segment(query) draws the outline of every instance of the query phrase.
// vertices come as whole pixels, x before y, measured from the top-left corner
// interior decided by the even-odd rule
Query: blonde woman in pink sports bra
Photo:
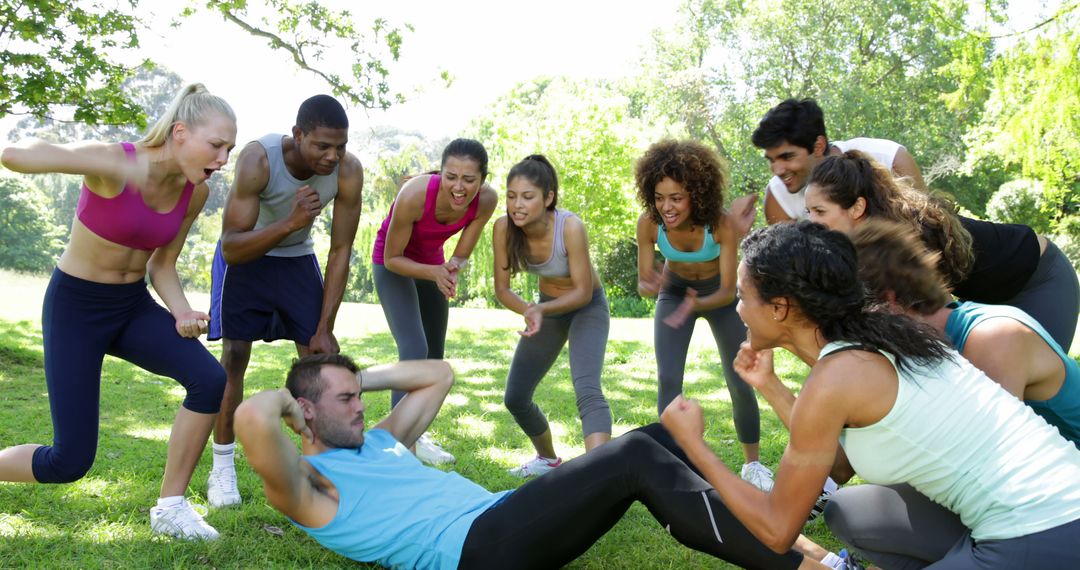
[[[83,186],[69,241],[55,269],[44,298],[42,322],[45,372],[54,431],[53,445],[24,444],[0,450],[0,481],[62,484],[80,479],[92,466],[97,448],[101,371],[104,354],[115,355],[153,373],[169,376],[181,383],[188,392],[172,426],[160,499],[150,511],[152,532],[187,539],[214,539],[219,535],[185,500],[185,493],[220,406],[225,382],[224,370],[197,339],[206,330],[207,314],[192,309],[181,287],[175,264],[190,228],[207,199],[209,177],[226,164],[236,136],[235,114],[226,102],[195,83],[184,88],[146,136],[136,143],[89,143],[58,144],[30,141],[3,149],[1,160],[5,167],[21,173],[59,173],[83,175]],[[168,309],[159,306],[149,294],[144,279],[147,275]]]

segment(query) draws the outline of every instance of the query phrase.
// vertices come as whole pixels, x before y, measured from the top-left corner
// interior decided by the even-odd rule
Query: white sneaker
[[[172,507],[164,507],[155,506],[150,511],[151,527],[152,533],[190,540],[214,540],[219,537],[219,533],[204,521],[203,517],[185,498],[179,505]]]
[[[210,507],[218,508],[240,504],[241,498],[238,488],[236,471],[234,465],[211,470],[208,478],[207,497]]]
[[[773,472],[758,461],[752,461],[743,465],[741,471],[741,478],[765,492],[770,492],[773,487]]]
[[[454,462],[456,457],[442,449],[440,445],[430,438],[427,434],[423,434],[416,442],[415,446],[416,452],[416,456],[422,461],[431,465],[437,465]]]
[[[560,457],[553,460],[536,455],[536,457],[518,467],[507,470],[511,475],[522,478],[541,475],[550,471],[561,465],[562,461]]]

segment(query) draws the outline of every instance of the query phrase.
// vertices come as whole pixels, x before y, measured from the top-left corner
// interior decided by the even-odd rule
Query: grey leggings
[[[1080,568],[1080,550],[1074,547],[1080,539],[1080,520],[1039,532],[1011,539],[973,541],[958,515],[939,505],[906,484],[887,486],[865,484],[841,489],[832,497],[825,510],[825,520],[835,536],[865,558],[886,570],[932,568],[936,570],[953,569],[1040,568]]]
[[[1076,273],[1068,259],[1053,242],[1048,242],[1047,248],[1040,258],[1037,268],[1021,291],[1004,303],[1020,308],[1037,320],[1067,353],[1070,349],[1077,324],[1080,307],[1080,288]]]
[[[415,279],[392,272],[380,264],[373,264],[375,285],[384,314],[398,349],[399,360],[443,359],[448,318],[448,301],[433,281]],[[392,391],[391,401],[394,406],[404,397],[405,392]]]
[[[665,271],[666,283],[657,297],[654,325],[655,350],[658,369],[658,412],[662,413],[666,406],[682,391],[685,365],[689,346],[697,317],[704,317],[708,322],[721,357],[724,375],[732,403],[734,423],[739,441],[746,444],[758,443],[760,436],[760,420],[758,404],[753,388],[744,382],[733,369],[733,362],[742,341],[746,340],[746,329],[735,310],[736,302],[692,316],[678,330],[663,323],[664,319],[674,312],[684,299],[688,288],[694,288],[701,297],[714,293],[720,286],[720,276],[704,280],[687,280],[671,272]]]
[[[612,418],[609,406],[601,391],[601,375],[609,329],[610,314],[603,288],[596,288],[589,304],[568,313],[544,316],[540,330],[532,337],[520,337],[508,374],[504,403],[526,435],[533,438],[548,430],[548,421],[533,400],[536,387],[554,363],[568,339],[571,375],[584,437],[596,433],[612,433]],[[551,299],[541,294],[541,302]]]

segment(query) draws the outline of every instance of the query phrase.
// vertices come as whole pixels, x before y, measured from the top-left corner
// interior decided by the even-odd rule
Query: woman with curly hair
[[[1058,344],[1067,350],[1071,346],[1080,307],[1080,284],[1068,259],[1054,244],[1025,225],[986,222],[957,215],[949,202],[939,197],[918,191],[895,179],[887,169],[860,152],[850,151],[842,155],[825,158],[811,173],[806,193],[808,219],[827,225],[831,229],[847,232],[867,219],[882,218],[914,225],[928,248],[940,253],[938,267],[954,295],[962,300],[1014,306],[1031,315],[1047,330]]]
[[[506,215],[495,222],[493,232],[495,293],[500,302],[507,308],[523,315],[525,324],[511,363],[506,385],[505,404],[536,449],[536,457],[511,470],[511,474],[522,478],[545,473],[563,463],[555,452],[547,420],[533,400],[535,390],[569,340],[570,369],[587,452],[611,440],[612,413],[601,389],[601,376],[610,321],[608,305],[599,277],[589,258],[587,232],[582,220],[569,211],[557,208],[558,186],[556,171],[546,157],[534,153],[512,167],[507,176]],[[538,276],[539,302],[528,302],[509,288],[512,275],[525,271]]]
[[[741,471],[742,477],[767,492],[772,486],[772,472],[759,462],[760,419],[757,401],[753,391],[735,372],[732,363],[747,332],[735,311],[735,287],[738,240],[749,226],[723,209],[724,192],[730,180],[726,165],[714,151],[695,141],[665,140],[652,145],[636,165],[637,196],[644,210],[637,223],[639,295],[657,298],[654,325],[655,350],[658,369],[658,414],[681,392],[688,349],[696,319],[703,316],[708,322],[722,358],[724,375],[731,398],[736,431],[746,459]],[[735,211],[743,212],[747,204],[753,209],[753,197],[742,201]],[[654,255],[658,247],[665,260],[662,267],[657,266]]]

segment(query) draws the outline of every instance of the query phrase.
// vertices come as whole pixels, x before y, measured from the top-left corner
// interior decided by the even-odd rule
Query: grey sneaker
[[[765,492],[770,492],[774,484],[772,471],[758,461],[743,464],[741,471],[741,478],[746,481]]]
[[[208,478],[207,497],[210,506],[216,508],[237,505],[242,502],[238,488],[236,471],[234,465],[222,468],[211,470]]]
[[[152,533],[188,540],[214,540],[219,537],[219,533],[204,521],[203,517],[185,498],[178,506],[164,508],[156,506],[150,510],[151,527]]]

